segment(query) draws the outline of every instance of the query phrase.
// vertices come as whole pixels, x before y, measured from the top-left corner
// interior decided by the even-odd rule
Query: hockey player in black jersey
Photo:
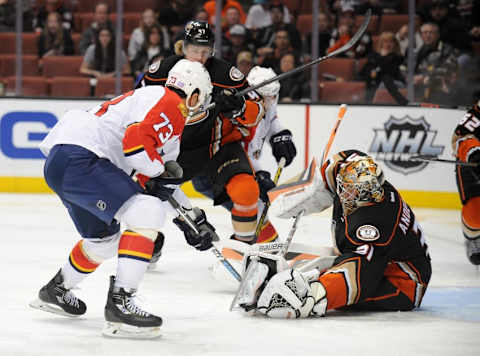
[[[322,179],[317,168],[311,164],[311,179],[302,183],[303,189],[297,189],[295,183],[278,187],[269,193],[272,201],[272,212],[284,218],[295,216],[302,210],[307,214],[323,210],[333,204],[332,228],[335,256],[320,257],[300,267],[291,269],[284,263],[280,263],[281,257],[273,254],[275,263],[262,263],[268,260],[268,254],[260,254],[259,258],[251,260],[253,264],[245,277],[255,281],[244,285],[261,286],[257,289],[246,287],[239,295],[237,305],[247,310],[254,309],[271,317],[294,318],[325,315],[328,310],[348,307],[348,309],[386,311],[406,311],[419,307],[431,276],[431,262],[424,236],[413,212],[394,187],[385,179],[382,171],[372,158],[359,151],[351,150],[340,152],[324,164],[321,171]],[[272,265],[280,269],[272,276]]]
[[[220,59],[213,57],[214,36],[207,22],[191,21],[186,25],[183,43],[183,55],[176,55],[166,58],[160,63],[154,63],[138,82],[137,87],[149,85],[164,85],[169,71],[175,63],[184,58],[204,64],[210,75],[213,87],[212,97],[216,104],[215,108],[199,115],[186,126],[183,132],[180,153],[177,160],[183,169],[185,182],[197,176],[206,176],[212,184],[215,204],[220,204],[229,199],[233,202],[231,216],[235,239],[248,242],[255,242],[255,231],[257,219],[257,202],[259,198],[259,188],[246,154],[240,142],[244,137],[250,134],[249,128],[254,127],[263,117],[265,112],[263,102],[236,97],[232,94],[247,87],[247,82],[243,74],[234,66]],[[159,256],[161,238],[153,254]]]
[[[457,186],[462,204],[462,228],[465,239],[466,254],[471,263],[475,265],[480,265],[480,166],[475,168],[471,167],[457,165],[455,170]],[[455,129],[452,139],[453,150],[458,160],[464,162],[476,163],[480,165],[480,100],[467,111]]]

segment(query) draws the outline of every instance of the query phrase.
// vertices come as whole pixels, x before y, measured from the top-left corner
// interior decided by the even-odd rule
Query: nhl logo
[[[383,129],[374,129],[374,138],[369,150],[372,154],[376,154],[376,159],[384,161],[386,166],[393,170],[406,175],[419,171],[425,168],[428,164],[427,162],[415,161],[410,161],[410,157],[417,154],[438,156],[442,154],[445,148],[443,145],[434,146],[434,141],[437,134],[437,130],[431,130],[430,125],[423,116],[415,119],[408,116],[401,118],[397,118],[390,116],[389,120],[385,123]]]

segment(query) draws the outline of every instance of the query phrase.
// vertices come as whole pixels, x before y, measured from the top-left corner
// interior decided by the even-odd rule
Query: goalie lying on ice
[[[247,311],[254,310],[271,317],[294,318],[313,316],[323,316],[328,310],[346,307],[350,310],[405,311],[419,307],[431,276],[431,264],[425,239],[412,211],[397,191],[384,177],[382,170],[372,158],[359,151],[351,150],[340,152],[318,169],[313,160],[309,170],[315,174],[303,175],[304,179],[298,182],[277,187],[269,192],[273,211],[279,216],[285,218],[293,217],[303,209],[307,213],[319,212],[333,204],[332,227],[334,246],[337,255],[333,257],[320,257],[299,268],[290,269],[281,256],[263,253],[255,253],[245,256],[244,265],[245,271],[242,283],[232,305]]]

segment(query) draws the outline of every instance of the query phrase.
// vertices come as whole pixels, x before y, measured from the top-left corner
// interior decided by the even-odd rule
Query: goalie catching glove
[[[182,217],[178,217],[172,220],[183,232],[186,240],[188,244],[194,247],[198,250],[203,251],[208,249],[212,247],[212,241],[215,241],[219,239],[215,232],[215,228],[207,221],[206,217],[205,212],[197,207],[194,207],[191,212],[188,213],[188,215],[193,215],[192,219],[196,225],[198,232],[198,234]]]

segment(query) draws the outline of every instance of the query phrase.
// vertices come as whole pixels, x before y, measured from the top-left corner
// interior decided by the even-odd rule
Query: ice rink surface
[[[106,262],[83,282],[74,293],[87,303],[87,313],[81,318],[71,319],[32,309],[28,304],[66,261],[71,249],[79,238],[64,208],[54,195],[30,195],[0,194],[0,224],[3,236],[0,257],[2,296],[1,311],[0,355],[60,355],[64,356],[121,355],[263,355],[347,355],[351,356],[366,355],[480,355],[480,272],[466,260],[460,227],[458,211],[413,209],[426,234],[433,265],[433,275],[421,308],[412,312],[374,313],[330,312],[324,318],[301,320],[277,320],[248,316],[228,310],[235,290],[213,279],[208,268],[216,260],[211,252],[198,252],[186,244],[183,236],[170,221],[165,229],[166,241],[163,254],[156,270],[147,273],[140,289],[144,306],[164,319],[162,337],[154,340],[128,340],[102,338],[103,312],[108,286],[108,275],[115,273],[116,259]],[[303,217],[293,241],[326,246],[330,244],[330,210],[319,215]],[[204,208],[210,221],[216,226],[222,239],[231,235],[229,216],[222,208],[212,207],[208,200],[194,200],[194,204]],[[286,237],[292,221],[272,219],[282,238]]]

